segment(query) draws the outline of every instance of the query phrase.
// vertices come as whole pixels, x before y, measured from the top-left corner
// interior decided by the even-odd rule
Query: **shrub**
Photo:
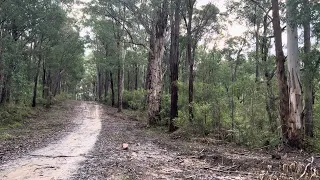
[[[56,101],[62,101],[66,100],[74,98],[73,97],[73,95],[71,94],[66,93],[62,93],[55,96],[55,98]]]
[[[9,105],[5,105],[0,111],[0,126],[16,127],[21,125],[20,124],[19,122],[20,122],[25,118],[27,118],[34,114],[35,113],[33,109],[22,104],[21,105],[13,104],[7,104]]]
[[[124,92],[123,101],[123,106],[124,108],[128,108],[134,110],[142,110],[146,108],[146,91],[143,89],[139,89],[134,91],[129,91],[125,90]]]
[[[170,94],[166,94],[162,96],[161,105],[160,117],[161,117],[162,124],[168,124],[170,117],[170,113],[171,103]]]

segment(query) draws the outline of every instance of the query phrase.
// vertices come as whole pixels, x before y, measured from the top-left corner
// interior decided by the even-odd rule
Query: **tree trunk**
[[[97,87],[96,89],[96,84],[95,80],[92,84],[92,94],[94,95],[94,99],[92,100],[96,100],[96,94],[97,96],[96,92]]]
[[[126,86],[124,86],[124,89],[130,91],[130,71],[129,73],[130,69],[130,66],[129,68],[128,66],[127,71],[125,75],[127,76],[126,82],[125,80]]]
[[[122,41],[123,35],[124,29],[125,31],[124,23],[118,22],[117,24],[119,28],[119,30],[117,33],[117,39],[118,57],[118,98],[118,112],[122,112],[123,106],[123,102],[124,84],[124,62],[126,54],[126,52],[124,44]],[[119,14],[123,16],[123,17],[121,18],[126,19],[126,8],[127,7],[123,6],[123,14],[121,14],[121,8],[119,8]]]
[[[3,88],[1,88],[3,86],[4,80],[3,82],[4,78],[4,74],[3,70],[5,69],[3,67],[2,50],[3,52],[2,47],[2,24],[0,27],[0,104],[1,104],[2,96],[2,92]]]
[[[100,102],[102,99],[102,87],[103,89],[102,82],[102,75],[101,70],[99,67],[97,70],[97,85],[98,99]]]
[[[43,56],[39,55],[38,60],[36,72],[36,74],[34,78],[34,83],[33,96],[32,103],[32,107],[36,107],[37,93],[37,89],[38,81],[40,70],[41,65],[42,57]],[[40,51],[39,53],[41,53],[41,48]],[[41,44],[40,45],[41,47]]]
[[[313,74],[311,75],[308,73],[312,72],[312,67],[311,69],[312,63],[310,55],[311,49],[310,31],[311,33],[310,22],[310,7],[309,0],[304,0],[304,5],[305,13],[306,20],[305,20],[303,25],[304,31],[304,52],[306,60],[305,61],[305,69],[306,67],[305,76],[305,88],[304,92],[305,92],[304,98],[305,102],[305,107],[304,111],[305,115],[304,116],[305,130],[305,134],[310,137],[314,137],[313,129],[314,125],[313,114]]]
[[[146,76],[145,89],[148,91],[151,87],[150,88],[151,84],[151,61],[154,57],[153,53],[155,46],[154,48],[155,44],[154,46],[155,39],[155,35],[153,31],[150,35],[149,42],[149,46],[150,50],[148,54],[148,62]]]
[[[8,79],[6,75],[4,73],[2,79],[3,79],[1,94],[0,104],[4,104],[7,100],[8,92]]]
[[[277,107],[275,103],[276,99],[273,93],[271,82],[272,79],[270,78],[271,79],[267,79],[267,93],[266,108],[268,116],[268,118],[270,125],[270,131],[271,133],[275,133],[277,129],[277,120],[276,122],[277,117],[276,113],[275,113],[277,109],[275,108]]]
[[[46,73],[45,62],[43,62],[43,66],[42,67],[43,71],[42,82],[42,98],[45,99],[47,98],[47,94],[45,93],[47,84],[46,79]]]
[[[282,33],[280,24],[279,9],[279,4],[278,0],[272,0],[273,17],[272,24],[273,22],[273,27],[275,39],[276,63],[277,61],[277,75],[279,87],[280,109],[280,115],[282,130],[283,140],[287,142],[288,136],[288,126],[287,122],[289,115],[289,99],[287,82],[287,78],[285,72],[285,57],[283,53],[282,44]]]
[[[126,53],[123,45],[120,49],[121,52],[120,53],[118,71],[118,112],[122,112],[123,106],[123,101],[124,85],[124,61]]]
[[[158,15],[154,29],[150,36],[150,42],[153,47],[152,52],[150,59],[149,65],[150,69],[150,86],[148,90],[148,113],[149,125],[152,126],[157,125],[160,120],[161,96],[163,84],[162,63],[164,55],[165,47],[165,34],[167,26],[168,10],[168,0],[163,0],[162,5],[158,11]],[[152,43],[153,36],[156,37]]]
[[[48,95],[50,95],[50,91],[51,93],[53,88],[52,86],[53,86],[51,75],[51,71],[49,68],[48,73],[47,80],[47,84],[49,91]]]
[[[105,94],[104,95],[104,99],[106,100],[108,95],[109,85],[109,75],[107,69],[105,72],[105,82],[104,86],[105,84],[104,90]]]
[[[136,66],[135,69],[135,90],[138,90],[138,86],[139,76],[139,68],[138,64],[134,65]]]
[[[12,59],[9,63],[8,67],[7,67],[9,71],[6,71],[8,72],[2,74],[3,77],[2,78],[3,84],[1,97],[0,104],[7,103],[11,102],[10,101],[11,95],[11,85],[12,81],[13,73],[15,70],[15,63]]]
[[[160,109],[162,86],[162,81],[163,77],[162,72],[162,62],[164,51],[164,37],[159,36],[155,39],[154,46],[153,54],[154,54],[150,60],[150,88],[148,91],[148,111],[149,125],[153,126],[157,124],[159,122],[160,118]]]
[[[234,90],[234,84],[235,84],[237,80],[237,76],[238,68],[240,61],[240,57],[242,50],[242,48],[238,50],[235,63],[234,69],[232,69],[232,80],[231,97],[231,112],[232,128],[233,132],[235,129],[235,118],[236,106],[234,98],[235,95]],[[233,136],[232,136],[233,138],[235,137]]]
[[[277,116],[276,112],[277,108],[276,103],[275,105],[276,100],[275,96],[273,92],[272,81],[274,74],[273,69],[270,73],[270,69],[268,67],[268,55],[270,43],[270,41],[268,41],[267,33],[269,24],[268,21],[268,15],[267,13],[264,17],[263,26],[263,37],[261,45],[261,52],[263,65],[264,69],[264,73],[266,81],[267,90],[266,105],[266,110],[268,115],[268,119],[270,124],[270,132],[274,134],[277,130]]]
[[[189,64],[189,121],[192,122],[194,118],[193,107],[194,80],[194,61],[192,53],[193,40],[192,37],[192,25],[193,13],[193,9],[194,3],[190,1],[189,0],[187,4],[188,6],[188,15],[187,34],[187,53],[186,51],[187,56],[187,60]]]
[[[178,86],[179,68],[178,70],[179,64],[179,44],[180,24],[180,14],[181,0],[176,0],[178,1],[171,1],[174,3],[175,7],[174,18],[172,18],[171,33],[171,43],[170,60],[171,80],[171,100],[170,117],[169,128],[169,132],[174,132],[177,128],[174,123],[174,119],[178,117]]]
[[[260,43],[259,40],[259,34],[260,26],[260,22],[257,22],[256,27],[255,37],[256,43],[256,53],[255,51],[256,55],[255,53],[256,58],[255,56],[256,60],[256,77],[255,81],[258,82],[259,80],[259,75],[260,77],[259,72],[259,46],[260,48],[259,43]]]
[[[60,89],[61,81],[61,77],[62,69],[60,69],[57,75],[56,81],[55,84],[53,96],[55,97],[57,94],[60,94]]]
[[[110,78],[111,92],[111,99],[112,107],[116,106],[115,105],[115,98],[114,87],[113,74],[114,73],[110,72]]]
[[[302,139],[302,125],[301,121],[302,109],[302,88],[300,74],[300,65],[298,43],[298,36],[296,20],[296,16],[297,12],[292,0],[286,0],[287,8],[287,17],[288,21],[287,26],[287,36],[288,64],[288,70],[289,100],[289,111],[288,126],[289,124],[288,131],[288,142],[290,146],[297,147],[301,147]]]

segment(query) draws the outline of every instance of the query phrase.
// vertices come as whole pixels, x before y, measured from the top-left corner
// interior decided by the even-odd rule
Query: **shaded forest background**
[[[0,124],[5,125],[18,125],[21,118],[28,116],[32,110],[30,107],[43,106],[48,107],[56,100],[68,98],[83,100],[97,100],[119,108],[119,113],[124,108],[140,111],[146,116],[150,126],[165,126],[170,131],[184,132],[188,136],[209,136],[251,147],[268,147],[275,148],[285,145],[319,151],[320,130],[319,73],[320,53],[319,49],[320,27],[320,4],[315,1],[303,0],[289,0],[285,2],[274,0],[252,0],[230,1],[227,5],[227,12],[222,12],[213,3],[199,7],[196,0],[146,0],[142,1],[110,0],[93,0],[84,4],[82,21],[68,16],[74,6],[74,1],[56,1],[52,0],[30,1],[0,0]],[[233,20],[248,27],[243,36],[233,36],[227,33]],[[83,27],[87,27],[91,30],[87,36],[81,37],[80,32]],[[89,54],[84,55],[85,49],[90,49]],[[283,41],[284,34],[287,39]]]

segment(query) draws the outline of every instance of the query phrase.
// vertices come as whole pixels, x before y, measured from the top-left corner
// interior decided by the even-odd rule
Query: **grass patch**
[[[124,109],[122,113],[128,117],[132,120],[139,121],[145,123],[149,122],[148,121],[147,113],[144,111],[138,110],[134,110]]]
[[[67,100],[72,99],[73,99],[72,95],[70,94],[64,93],[60,93],[62,94],[59,94],[54,97],[55,101],[59,101],[58,102]]]
[[[36,114],[36,110],[31,108],[24,105],[9,104],[2,106],[1,105],[0,114],[0,130],[2,129],[22,127],[21,123],[23,119],[32,117],[33,116]]]
[[[15,138],[15,136],[9,134],[9,133],[3,132],[5,133],[0,134],[0,140],[11,140]]]

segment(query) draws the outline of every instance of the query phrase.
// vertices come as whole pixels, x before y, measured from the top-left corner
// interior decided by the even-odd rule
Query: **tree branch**
[[[151,51],[149,47],[148,47],[144,44],[143,43],[135,42],[133,37],[129,29],[125,26],[123,26],[124,29],[129,36],[130,37],[130,41],[129,42],[125,42],[123,41],[124,43],[128,43],[140,46],[142,46],[150,51]],[[121,20],[120,20],[112,14],[107,10],[108,15],[109,13],[109,17],[110,17],[116,21],[116,22],[121,24],[122,23]]]
[[[281,32],[284,32],[285,31],[287,26],[284,26],[281,30]],[[268,38],[274,38],[274,35],[270,36],[266,37]]]
[[[265,6],[264,8],[260,3],[255,0],[248,0],[255,4],[262,10],[265,12],[263,13],[267,13],[266,14],[272,21],[273,18],[267,14],[271,11],[269,10],[273,8],[269,8],[268,12],[267,10],[266,12]]]
[[[138,11],[139,8],[134,4],[130,4],[130,5],[127,3],[128,1],[119,0],[120,2],[134,14],[138,17],[137,18],[141,25],[143,25],[146,30],[147,33],[150,34],[152,33],[151,29],[148,22],[148,18],[149,17],[145,18],[142,16],[146,14],[139,12],[141,11]]]

